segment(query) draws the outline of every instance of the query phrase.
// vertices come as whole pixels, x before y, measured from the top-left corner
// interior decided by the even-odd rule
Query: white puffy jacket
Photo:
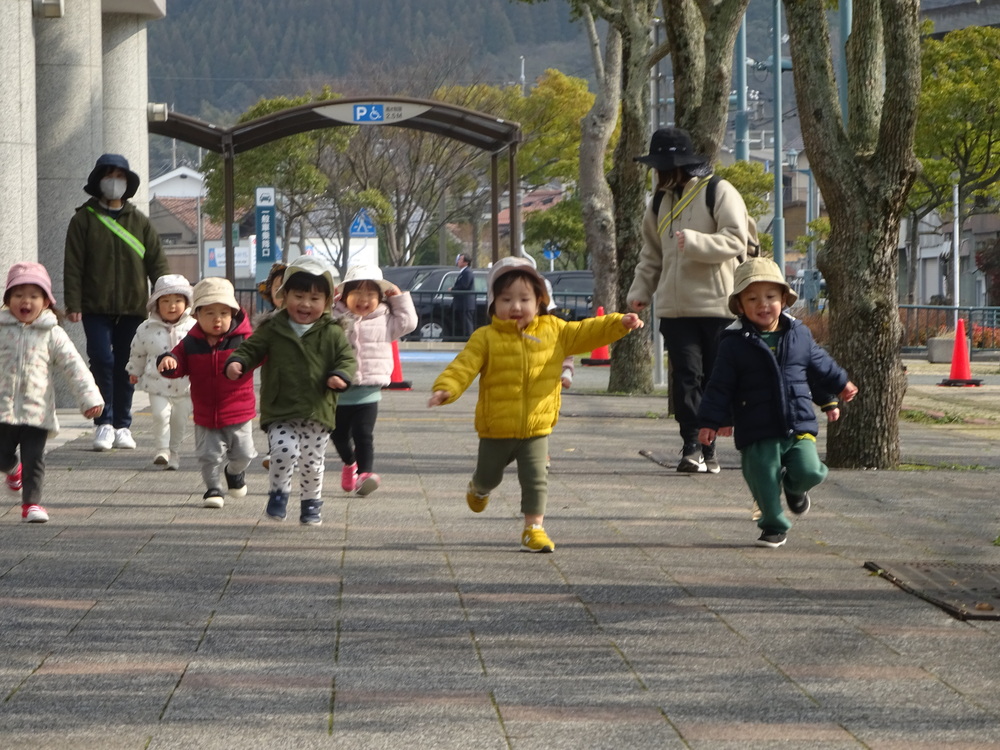
[[[67,334],[58,324],[55,314],[46,308],[30,326],[22,323],[6,308],[0,311],[0,422],[15,425],[25,425],[46,429],[52,437],[58,432],[54,384],[54,371],[62,372],[83,413],[94,407],[103,407],[104,403],[95,381],[84,360]]]
[[[186,395],[189,390],[189,382],[187,378],[165,378],[157,371],[157,358],[161,355],[170,352],[187,334],[196,323],[195,319],[186,311],[176,323],[166,323],[155,311],[139,326],[131,344],[130,358],[126,367],[128,373],[139,378],[136,387],[150,394],[170,398]]]

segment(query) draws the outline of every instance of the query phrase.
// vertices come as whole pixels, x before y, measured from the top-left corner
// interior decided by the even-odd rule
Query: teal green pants
[[[516,460],[518,478],[521,488],[521,514],[544,514],[547,501],[547,473],[546,464],[548,453],[547,435],[525,439],[480,439],[477,463],[471,482],[478,493],[488,493],[501,484],[505,467]]]
[[[785,514],[782,503],[782,489],[797,496],[805,493],[822,482],[829,471],[819,458],[815,440],[811,435],[784,438],[765,439],[754,442],[743,448],[741,455],[742,473],[762,514],[757,526],[764,531],[782,533],[790,529],[792,525]]]

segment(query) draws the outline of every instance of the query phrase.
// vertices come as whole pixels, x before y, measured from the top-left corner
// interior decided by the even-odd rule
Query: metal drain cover
[[[978,564],[909,562],[880,564],[875,562],[865,562],[864,567],[887,579],[904,590],[941,608],[960,620],[985,619],[1000,620],[1000,565]]]

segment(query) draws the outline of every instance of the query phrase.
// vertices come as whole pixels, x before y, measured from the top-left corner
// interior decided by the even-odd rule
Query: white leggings
[[[190,396],[186,394],[179,396],[171,397],[149,394],[149,400],[153,421],[153,438],[157,452],[169,451],[176,456],[180,452],[192,407]]]
[[[309,419],[297,419],[270,424],[267,430],[270,455],[269,479],[271,491],[290,494],[293,476],[298,468],[301,500],[320,500],[322,495],[326,451],[329,438],[329,429],[319,422]]]

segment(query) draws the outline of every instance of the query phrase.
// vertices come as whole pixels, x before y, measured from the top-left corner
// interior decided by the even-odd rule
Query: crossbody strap
[[[116,221],[107,216],[96,211],[92,206],[87,206],[88,210],[92,212],[101,222],[105,226],[114,234],[136,252],[140,259],[144,259],[145,252],[145,248],[142,242]]]
[[[708,179],[701,179],[698,184],[675,204],[670,213],[661,219],[658,225],[658,233],[662,235],[666,227],[679,217],[682,212],[688,207],[697,194],[703,190],[708,183]]]

